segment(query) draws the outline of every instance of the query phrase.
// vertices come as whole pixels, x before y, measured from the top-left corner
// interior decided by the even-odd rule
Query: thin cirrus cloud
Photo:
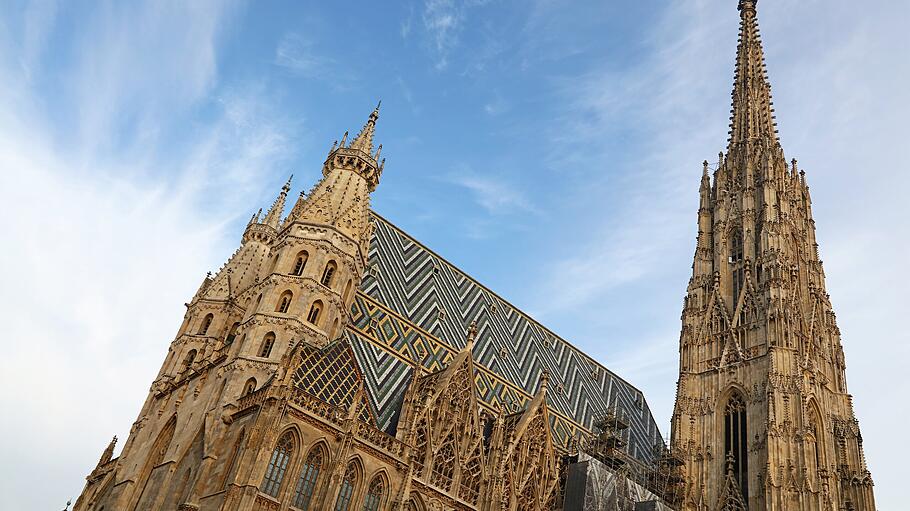
[[[4,407],[17,410],[17,420],[0,424],[2,437],[30,439],[34,442],[6,442],[0,448],[7,470],[2,470],[0,507],[14,509],[61,507],[68,498],[77,495],[89,465],[114,433],[125,440],[139,401],[154,376],[152,360],[159,360],[183,314],[180,305],[192,294],[205,270],[217,266],[236,241],[225,236],[238,213],[263,196],[261,172],[281,166],[294,154],[287,138],[297,127],[283,121],[256,85],[219,88],[213,50],[235,11],[233,5],[201,4],[185,7],[153,3],[109,6],[82,19],[92,36],[80,31],[71,36],[71,53],[51,50],[65,11],[31,4],[23,16],[19,40],[0,39],[0,73],[6,80],[0,91],[0,206],[11,221],[6,235],[19,241],[5,247],[0,256],[0,272],[5,283],[0,305],[7,313],[3,356],[0,366],[4,381],[0,395]],[[62,73],[58,108],[36,85]],[[187,139],[173,144],[174,119],[194,117],[193,127],[178,129]],[[41,474],[43,483],[27,474]],[[206,116],[195,117],[201,107]]]
[[[468,20],[470,9],[488,3],[488,0],[425,0],[421,17],[423,25],[423,33],[426,43],[434,57],[434,66],[437,71],[444,71],[448,67],[451,54],[457,49],[461,42],[462,33]],[[406,22],[407,30],[402,28],[402,34],[405,38],[411,31],[411,22],[409,17]]]
[[[359,80],[356,73],[349,64],[343,65],[323,52],[317,51],[316,44],[311,40],[297,33],[287,33],[281,40],[277,46],[274,60],[275,64],[301,76],[322,81],[328,84],[336,91],[343,91],[348,90],[357,85]]]
[[[471,192],[473,200],[491,215],[502,215],[516,213],[539,213],[529,199],[521,190],[517,184],[500,178],[479,175],[467,168],[461,167],[457,173],[450,174],[447,180],[453,184],[466,189]]]

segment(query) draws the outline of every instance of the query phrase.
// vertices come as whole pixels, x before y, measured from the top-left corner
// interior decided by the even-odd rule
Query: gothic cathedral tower
[[[795,159],[788,166],[778,139],[756,16],[756,0],[739,0],[741,23],[736,61],[730,136],[726,153],[721,155],[711,178],[707,161],[701,179],[697,246],[682,315],[678,391],[672,420],[671,443],[685,461],[687,480],[685,510],[875,510],[871,478],[864,459],[861,436],[846,385],[844,356],[835,315],[825,288],[824,272],[818,253],[809,191],[804,172],[798,170]]]
[[[112,460],[113,441],[90,476],[74,510],[198,510],[203,497],[222,494],[225,509],[250,509],[271,448],[263,439],[263,426],[238,434],[234,420],[242,399],[283,378],[291,350],[303,346],[321,349],[340,336],[348,320],[354,294],[364,273],[373,226],[370,217],[370,194],[377,186],[385,162],[380,160],[381,144],[374,153],[373,136],[379,113],[378,105],[354,140],[349,142],[346,135],[331,148],[322,170],[323,177],[307,195],[302,193],[287,217],[283,218],[290,181],[284,186],[266,214],[256,213],[249,221],[238,249],[215,275],[206,277],[187,307],[186,315],[119,457]]]

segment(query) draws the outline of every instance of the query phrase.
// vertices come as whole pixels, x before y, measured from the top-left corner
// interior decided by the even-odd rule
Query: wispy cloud
[[[516,213],[537,213],[536,209],[517,184],[507,182],[501,178],[479,175],[467,168],[462,167],[456,172],[449,175],[447,179],[452,183],[467,189],[471,192],[475,202],[492,215],[502,215]]]
[[[445,70],[449,64],[449,57],[452,51],[459,45],[460,39],[467,17],[469,8],[485,4],[488,0],[425,0],[422,16],[423,27],[428,39],[429,46],[435,57],[435,69],[439,71]]]
[[[570,309],[599,298],[621,286],[664,272],[667,253],[684,254],[689,250],[690,234],[694,235],[694,214],[700,161],[722,146],[725,95],[710,77],[724,75],[731,59],[717,51],[715,22],[721,24],[722,17],[701,17],[701,23],[689,24],[683,36],[670,20],[709,15],[708,8],[691,2],[671,7],[659,35],[654,41],[655,52],[630,70],[592,69],[581,75],[557,79],[557,90],[565,106],[553,128],[552,166],[559,168],[582,169],[583,174],[574,176],[580,183],[580,199],[595,205],[587,221],[593,220],[588,239],[577,253],[554,263],[561,270],[543,291],[549,311]],[[634,160],[626,160],[624,142],[635,145],[644,155]],[[566,290],[563,275],[575,275],[581,284]],[[586,164],[590,161],[604,161],[610,168],[607,174]]]
[[[73,113],[77,119],[83,158],[91,158],[94,151],[105,151],[131,144],[138,150],[157,140],[158,133],[155,128],[173,117],[175,111],[184,111],[208,93],[217,77],[216,70],[215,47],[219,43],[221,32],[235,12],[229,2],[204,1],[190,4],[168,4],[156,2],[132,4],[112,4],[99,8],[94,16],[86,16],[83,27],[73,35],[72,43],[81,49],[74,59],[65,64],[73,96],[66,99],[79,110]]]
[[[431,37],[432,45],[437,55],[436,69],[441,70],[446,68],[448,64],[448,52],[455,46],[463,18],[463,12],[457,0],[428,0],[425,4],[425,9],[423,15],[424,28]]]
[[[502,96],[502,95],[497,92],[491,100],[484,104],[483,108],[485,113],[492,116],[496,116],[504,113],[509,110],[510,106]]]
[[[399,32],[402,39],[407,39],[411,32],[413,24],[415,12],[414,4],[410,4],[409,7],[408,16],[403,20],[401,22],[399,26]]]
[[[236,243],[226,228],[261,195],[263,178],[284,165],[293,150],[286,142],[296,126],[285,122],[255,85],[225,89],[217,85],[216,54],[218,35],[233,12],[233,6],[212,4],[191,8],[155,3],[97,11],[86,20],[91,32],[75,34],[74,55],[92,55],[67,62],[66,77],[79,111],[62,113],[46,107],[36,91],[23,85],[43,70],[42,51],[34,51],[27,67],[10,58],[19,42],[0,40],[0,71],[10,86],[0,88],[0,207],[7,218],[16,218],[7,233],[18,241],[0,254],[0,277],[5,283],[0,305],[9,314],[4,335],[13,341],[0,362],[0,370],[8,381],[28,382],[28,394],[7,384],[0,389],[2,407],[19,411],[17,421],[0,424],[0,435],[9,438],[42,438],[31,444],[4,443],[0,455],[13,470],[3,471],[3,501],[17,508],[51,508],[78,494],[89,463],[115,432],[123,439],[135,417],[137,396],[144,395],[154,375],[148,361],[160,359],[182,315],[180,304],[190,297],[207,269],[215,269]],[[206,116],[194,117],[196,126],[179,132],[187,138],[178,143],[165,133],[175,130],[174,122],[205,108]],[[56,484],[42,486],[26,474],[52,475]],[[43,25],[27,33],[33,34],[50,27],[46,17],[25,17]],[[98,422],[120,428],[106,432],[97,427]],[[35,373],[35,360],[41,360],[40,378]]]
[[[37,65],[46,45],[48,35],[56,21],[58,6],[56,0],[46,0],[27,4],[22,27],[24,32],[22,41],[21,64],[24,78],[29,79],[36,70],[32,68]]]
[[[420,113],[421,109],[415,100],[412,88],[408,84],[403,77],[399,75],[400,76],[396,76],[396,82],[402,96],[410,107],[412,112],[416,114]]]
[[[283,37],[276,49],[275,64],[307,78],[322,80],[331,84],[336,90],[346,90],[356,85],[357,77],[349,66],[342,66],[335,60],[317,51],[314,42],[297,33],[289,33]]]

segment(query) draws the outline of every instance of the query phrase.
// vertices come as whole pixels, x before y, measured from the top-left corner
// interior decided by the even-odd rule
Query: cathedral
[[[638,389],[482,285],[370,208],[370,197],[385,171],[381,145],[373,146],[380,112],[378,105],[359,132],[332,145],[322,166],[322,178],[308,191],[290,197],[290,179],[267,210],[252,215],[233,254],[217,272],[206,276],[186,307],[186,313],[118,457],[115,436],[88,477],[73,511],[406,511],[771,510],[874,511],[873,486],[846,382],[843,350],[818,253],[806,174],[786,159],[778,139],[753,0],[739,0],[740,23],[729,139],[715,166],[705,161],[699,191],[697,246],[682,314],[679,377],[669,443],[663,440],[643,394]]]

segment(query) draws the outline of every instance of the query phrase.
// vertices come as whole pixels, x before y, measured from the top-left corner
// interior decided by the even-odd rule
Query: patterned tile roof
[[[629,417],[629,453],[641,459],[649,459],[653,446],[662,441],[658,428],[640,391],[537,322],[381,217],[374,214],[376,228],[370,247],[369,268],[352,307],[352,322],[346,331],[360,368],[364,374],[374,413],[381,428],[394,429],[404,392],[410,380],[414,364],[418,360],[425,373],[443,368],[466,343],[466,329],[473,320],[477,322],[478,332],[473,351],[476,367],[475,381],[480,395],[480,406],[490,410],[499,404],[507,413],[520,410],[531,400],[543,370],[549,369],[551,376],[548,398],[555,447],[565,448],[580,431],[591,431],[595,417],[613,405]]]

